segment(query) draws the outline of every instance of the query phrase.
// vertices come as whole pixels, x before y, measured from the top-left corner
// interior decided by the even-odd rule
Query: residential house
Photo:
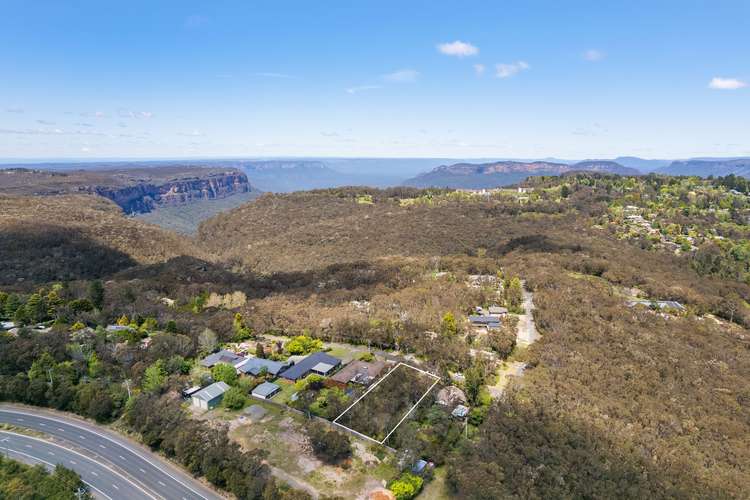
[[[301,379],[305,377],[312,372],[321,375],[328,375],[341,365],[341,360],[322,352],[315,352],[299,361],[298,363],[282,372],[280,376],[283,378],[294,381]]]
[[[214,408],[220,404],[223,398],[224,393],[231,387],[221,380],[212,384],[192,394],[191,398],[193,407],[199,408],[205,410],[209,410]]]
[[[368,362],[359,360],[351,362],[331,377],[328,379],[336,385],[343,387],[350,383],[355,383],[363,385],[368,385],[377,378],[386,367],[386,363],[382,361],[378,361]]]
[[[205,367],[210,368],[219,363],[229,364],[234,366],[243,361],[244,357],[227,350],[221,350],[217,352],[209,355],[200,362],[201,365]]]
[[[269,382],[264,382],[256,387],[252,392],[252,396],[263,399],[269,399],[282,390],[279,385]]]
[[[287,362],[280,362],[268,359],[254,357],[245,359],[234,365],[239,373],[257,376],[264,372],[275,377],[288,368],[293,365],[293,363]]]

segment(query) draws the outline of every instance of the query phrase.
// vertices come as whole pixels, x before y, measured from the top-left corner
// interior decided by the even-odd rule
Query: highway
[[[102,497],[115,499],[126,498],[179,500],[218,499],[223,498],[207,488],[190,476],[151,452],[108,430],[79,419],[37,409],[0,404],[0,422],[20,428],[32,429],[52,438],[55,442],[4,431],[0,432],[0,450],[15,458],[42,461],[48,465],[60,463],[78,472],[84,481],[92,487],[92,492]]]
[[[0,452],[9,458],[33,465],[42,464],[50,468],[60,464],[77,471],[94,495],[108,499],[133,499],[154,498],[145,491],[141,490],[139,486],[113,470],[79,453],[41,439],[6,431],[0,431]]]

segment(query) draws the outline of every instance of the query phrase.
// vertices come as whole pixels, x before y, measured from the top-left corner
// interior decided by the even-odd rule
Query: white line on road
[[[17,450],[5,449],[12,453],[24,456],[30,459],[47,465],[52,468],[56,466],[49,462],[45,461],[33,456]],[[106,500],[112,500],[112,498],[107,495],[103,492],[88,482],[84,481],[85,484],[102,495]]]
[[[98,477],[98,473],[94,472],[96,471],[91,471],[91,474]]]
[[[119,487],[117,485],[113,484],[112,483],[112,487],[113,487],[117,490],[119,490]]]
[[[148,458],[135,449],[130,447],[126,442],[119,442],[112,438],[106,435],[89,428],[84,427],[65,420],[61,420],[47,415],[42,416],[34,415],[38,418],[42,418],[53,421],[62,423],[72,427],[84,430],[90,433],[103,438],[127,450],[146,462],[150,465],[169,477],[180,485],[186,488],[199,497],[206,500],[206,497],[195,490],[187,483],[184,482],[173,475],[164,468],[164,464],[156,464]],[[1,409],[2,412],[17,414],[25,414],[17,410]],[[80,436],[83,440],[86,437]]]
[[[59,448],[88,460],[116,475],[127,483],[131,484],[136,488],[144,493],[148,497],[154,500],[158,499],[136,483],[129,479],[110,467],[99,462],[96,462],[88,457],[72,449],[66,448],[60,445],[38,438],[17,433],[10,431],[0,431],[0,434],[6,434],[41,442],[47,445]],[[98,491],[105,497],[111,500],[111,498],[109,497],[99,490]],[[16,451],[14,452],[23,454],[24,452]],[[30,444],[25,446],[31,448]]]

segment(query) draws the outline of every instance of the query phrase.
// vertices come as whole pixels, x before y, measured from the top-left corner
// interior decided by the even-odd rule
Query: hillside
[[[750,177],[750,158],[738,158],[736,159],[695,159],[680,161],[674,161],[670,165],[658,169],[658,173],[669,175],[691,175],[703,177],[714,176],[714,177],[725,176],[732,174],[745,177]]]
[[[464,322],[475,304],[493,300],[488,291],[465,286],[470,274],[522,276],[536,306],[533,315],[542,338],[530,347],[513,352],[513,361],[527,363],[524,377],[472,418],[466,431],[428,410],[419,410],[420,421],[430,421],[432,434],[425,436],[413,421],[394,437],[400,445],[446,465],[448,491],[455,498],[741,498],[750,484],[750,423],[749,276],[748,248],[750,200],[735,179],[698,180],[654,176],[620,177],[590,172],[534,179],[525,193],[505,189],[485,195],[442,190],[344,188],[286,194],[271,194],[202,222],[194,242],[124,217],[113,203],[94,197],[47,197],[3,202],[18,235],[38,234],[32,220],[50,220],[59,200],[69,216],[56,225],[81,236],[70,244],[54,246],[40,239],[31,259],[4,239],[0,255],[14,255],[12,279],[24,269],[29,278],[58,279],[62,271],[34,274],[35,268],[55,270],[96,261],[96,257],[76,260],[69,255],[98,245],[122,257],[104,269],[73,267],[69,275],[109,278],[103,315],[112,320],[125,313],[154,317],[160,325],[173,321],[185,338],[173,344],[191,353],[208,327],[225,343],[235,336],[234,313],[239,312],[251,330],[273,339],[303,334],[327,341],[390,349],[396,343],[445,377],[483,365],[476,359],[477,339],[426,335],[441,330],[446,311]],[[686,309],[677,315],[627,306],[629,300],[637,297],[680,301]],[[140,375],[154,356],[172,352],[164,340],[155,351],[136,348],[122,359]],[[232,310],[218,305],[230,295],[242,298]]]
[[[24,281],[48,282],[48,281],[105,277],[115,272],[140,264],[150,264],[180,255],[200,254],[190,242],[171,232],[126,217],[117,205],[106,199],[90,195],[62,195],[53,197],[41,196],[19,197],[0,195],[0,284],[12,284]]]
[[[407,186],[420,187],[442,187],[472,189],[494,188],[515,184],[522,181],[530,176],[556,176],[568,172],[583,170],[612,173],[622,175],[640,175],[639,170],[625,167],[613,161],[603,160],[588,160],[579,163],[567,164],[545,161],[524,162],[518,161],[502,161],[482,164],[462,163],[440,166],[430,171],[407,180],[403,184]]]

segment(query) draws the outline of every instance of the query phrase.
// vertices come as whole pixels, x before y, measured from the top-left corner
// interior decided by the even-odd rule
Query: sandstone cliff
[[[101,186],[87,186],[85,190],[110,199],[122,208],[125,213],[147,213],[160,206],[173,206],[187,204],[195,201],[222,198],[238,193],[245,193],[253,190],[245,174],[235,171],[230,171],[222,173],[213,173],[206,176],[195,176],[171,179],[159,183],[147,182],[132,185],[115,187]]]

